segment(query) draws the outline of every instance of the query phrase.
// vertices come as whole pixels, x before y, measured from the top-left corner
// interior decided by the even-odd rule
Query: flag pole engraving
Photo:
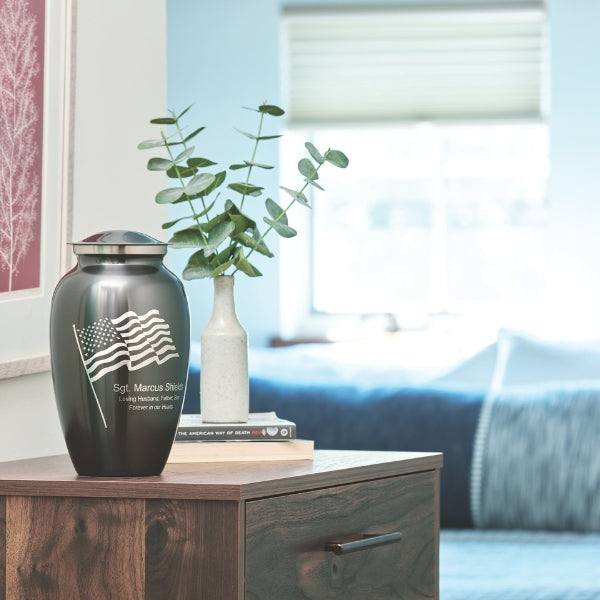
[[[101,407],[94,387],[90,379],[90,385],[92,389],[99,411],[102,418],[105,430],[107,428],[107,424]],[[77,334],[76,329],[73,323],[73,329],[77,345],[82,362],[85,364],[81,347]],[[86,374],[89,381],[89,374],[86,368]]]
[[[131,371],[139,370],[151,364],[162,364],[179,356],[171,335],[170,328],[157,309],[152,309],[141,316],[134,311],[128,311],[113,319],[105,317],[79,329],[73,324],[73,329],[82,362],[95,397],[106,428],[106,423],[93,383],[107,374],[125,366]]]

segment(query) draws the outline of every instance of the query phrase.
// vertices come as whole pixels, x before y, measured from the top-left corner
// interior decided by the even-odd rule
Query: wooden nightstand
[[[74,599],[272,600],[319,599],[370,600],[438,598],[439,470],[442,465],[442,454],[385,452],[316,451],[315,460],[274,463],[212,463],[168,466],[160,477],[130,478],[78,478],[67,456],[0,463],[0,600]]]

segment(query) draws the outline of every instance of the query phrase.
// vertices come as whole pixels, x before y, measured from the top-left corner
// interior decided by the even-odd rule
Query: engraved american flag
[[[103,318],[83,328],[73,327],[85,369],[91,383],[107,374],[125,365],[131,371],[140,369],[152,363],[162,364],[171,359],[179,356],[171,336],[170,327],[160,315],[158,309],[153,309],[140,316],[135,311],[129,311],[114,319]]]

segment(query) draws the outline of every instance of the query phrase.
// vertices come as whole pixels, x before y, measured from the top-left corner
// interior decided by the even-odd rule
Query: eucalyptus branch
[[[184,194],[190,207],[192,214],[191,218],[196,222],[198,230],[204,241],[207,241],[206,237],[203,231],[198,217],[195,212],[195,208],[190,198]],[[174,162],[175,158],[170,146],[167,142],[167,137],[161,128],[160,133],[170,159]],[[179,125],[178,119],[174,117],[179,135],[185,149],[185,140],[184,142],[182,131]],[[182,187],[186,186],[178,168],[176,166],[177,177]]]
[[[280,186],[293,197],[285,209],[268,197],[265,202],[266,215],[262,218],[267,227],[262,234],[256,222],[242,212],[246,197],[261,196],[264,188],[252,182],[255,167],[270,169],[274,167],[256,162],[260,142],[279,138],[281,135],[262,135],[265,115],[276,117],[284,115],[282,108],[264,103],[253,111],[259,113],[259,121],[256,135],[240,131],[241,134],[253,140],[251,159],[229,166],[229,170],[212,174],[203,170],[217,164],[209,159],[192,155],[197,147],[187,144],[205,128],[199,128],[186,135],[179,121],[191,106],[178,115],[170,110],[170,117],[153,119],[151,123],[175,128],[176,141],[170,141],[171,135],[161,129],[160,139],[143,141],[138,145],[138,149],[165,148],[168,158],[153,157],[149,160],[147,168],[152,171],[165,171],[168,177],[176,181],[179,185],[161,190],[156,194],[155,201],[160,204],[171,204],[186,202],[192,214],[163,224],[163,229],[170,229],[181,221],[192,219],[195,225],[176,230],[169,241],[175,248],[190,248],[195,249],[183,271],[184,280],[224,275],[231,267],[234,273],[240,271],[252,277],[261,275],[260,271],[247,260],[256,252],[268,257],[273,257],[264,240],[274,230],[280,236],[286,238],[295,236],[296,232],[288,223],[288,212],[296,202],[310,208],[305,192],[309,184],[323,190],[318,181],[320,168],[327,162],[342,169],[348,165],[348,159],[341,151],[328,149],[323,155],[309,142],[304,143],[310,158],[302,158],[298,163],[298,170],[305,180],[299,191]],[[215,206],[221,194],[218,188],[226,183],[229,174],[240,169],[247,169],[245,181],[227,183],[226,188],[241,196],[239,207],[228,197],[220,209]],[[199,198],[203,209],[198,213],[193,202]],[[173,151],[173,146],[180,146],[184,149],[179,154]],[[213,201],[209,198],[214,191],[217,195]],[[207,222],[200,223],[204,216]]]
[[[257,152],[261,134],[264,117],[264,113],[260,113],[259,124],[258,126],[256,139],[254,145],[253,151],[251,157],[247,175],[245,183],[247,184],[249,183]],[[240,203],[240,208],[243,208],[245,198],[247,194],[243,194]]]
[[[303,197],[305,191],[309,185],[308,179],[302,187],[296,194],[289,203],[283,210],[274,220],[276,223],[280,222],[283,218],[287,218],[288,211],[292,208],[293,205],[299,201],[299,198]],[[269,227],[265,231],[259,238],[258,243],[262,242],[267,235],[271,232],[274,227],[273,225],[269,225]],[[320,163],[315,169],[312,176],[316,179],[318,176],[318,172],[324,163]],[[254,252],[251,248],[246,257],[247,259]]]
[[[176,117],[174,112],[170,111],[173,116],[175,120],[176,129],[184,149],[184,151],[188,149],[186,140],[183,135],[183,131],[180,126],[179,117]],[[193,214],[193,217],[197,224],[200,231],[202,231],[200,223],[197,216],[196,217],[195,208],[191,199],[186,195],[189,204]],[[184,184],[178,167],[176,167],[179,180],[183,186]],[[203,211],[206,211],[206,206],[203,195],[200,197],[203,207]],[[169,153],[172,158],[172,155],[169,147]],[[206,215],[207,221],[209,221],[208,214]]]

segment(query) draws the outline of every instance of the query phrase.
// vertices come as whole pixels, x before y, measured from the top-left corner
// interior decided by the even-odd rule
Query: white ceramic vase
[[[212,315],[201,336],[200,406],[203,422],[222,423],[247,422],[249,409],[248,356],[248,335],[237,319],[234,300],[234,276],[219,276],[214,278],[214,302]]]

